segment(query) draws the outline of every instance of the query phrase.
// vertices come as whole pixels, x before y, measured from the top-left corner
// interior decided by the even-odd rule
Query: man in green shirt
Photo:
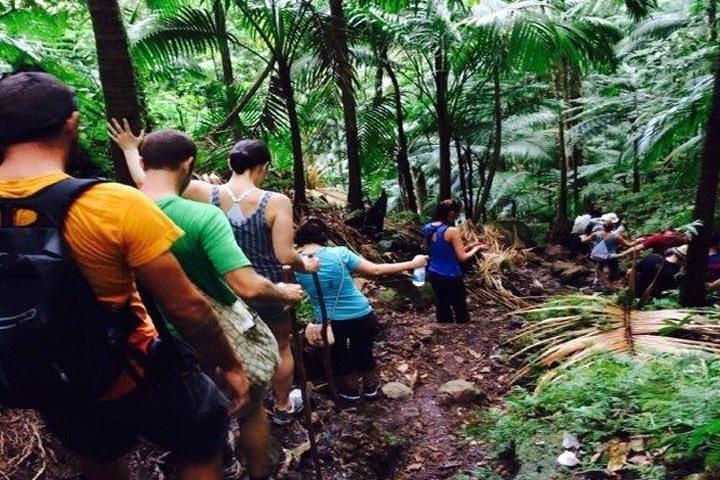
[[[300,302],[303,297],[302,287],[294,284],[274,284],[264,277],[256,273],[248,259],[235,241],[231,228],[222,210],[214,206],[185,199],[179,196],[189,183],[192,174],[197,148],[192,139],[183,133],[175,130],[159,130],[144,137],[140,149],[146,176],[140,189],[152,199],[175,224],[185,231],[185,235],[175,242],[171,250],[192,282],[202,291],[220,304],[234,307],[237,313],[248,323],[245,328],[253,327],[253,318],[239,298],[245,300],[277,302],[292,304]],[[248,460],[248,467],[251,479],[268,478],[270,429],[262,402],[268,386],[249,385],[249,403],[238,418],[240,426],[240,444]],[[232,465],[234,458],[230,458],[224,463]]]

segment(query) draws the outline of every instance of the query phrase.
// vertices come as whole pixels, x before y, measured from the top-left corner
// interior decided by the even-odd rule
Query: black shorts
[[[365,373],[373,370],[376,365],[373,353],[374,340],[377,329],[377,316],[372,312],[367,315],[356,319],[348,320],[332,321],[332,326],[335,342],[331,350],[332,356],[333,372],[341,376],[356,373]]]
[[[118,459],[134,447],[139,436],[151,442],[176,454],[181,461],[192,462],[203,462],[209,460],[219,452],[227,437],[229,418],[227,414],[228,401],[209,377],[195,367],[186,371],[167,374],[159,384],[138,389],[116,400],[46,409],[40,412],[49,430],[67,447],[83,457],[102,462]]]

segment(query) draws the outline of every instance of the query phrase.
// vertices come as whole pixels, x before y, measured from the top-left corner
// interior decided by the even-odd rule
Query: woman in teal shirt
[[[332,348],[333,371],[339,378],[338,395],[347,400],[358,400],[360,396],[359,382],[362,376],[363,389],[362,394],[367,398],[377,397],[379,384],[375,371],[376,365],[373,353],[373,348],[377,319],[368,300],[357,288],[352,277],[353,272],[371,276],[389,275],[425,266],[428,258],[419,254],[412,261],[392,264],[377,264],[369,261],[343,247],[328,247],[328,226],[317,217],[308,217],[299,227],[294,237],[302,255],[317,257],[321,266],[317,273],[327,314],[332,326],[335,342]],[[316,319],[322,319],[320,299],[311,274],[296,273],[296,278],[308,294],[314,309]]]

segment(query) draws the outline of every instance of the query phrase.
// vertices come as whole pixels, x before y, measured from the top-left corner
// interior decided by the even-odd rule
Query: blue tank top
[[[251,262],[256,271],[261,275],[275,283],[283,282],[283,269],[276,257],[274,251],[271,232],[266,220],[265,211],[271,196],[271,192],[264,192],[255,211],[247,217],[241,212],[240,202],[252,189],[239,198],[234,197],[233,193],[227,189],[233,201],[233,205],[226,213],[234,234],[236,241]],[[220,207],[219,187],[214,185],[211,191],[211,203]]]
[[[430,223],[423,228],[423,232],[430,258],[427,269],[434,274],[446,277],[455,278],[462,277],[462,271],[454,249],[451,243],[447,242],[445,238],[445,233],[449,227],[443,224],[438,226]]]

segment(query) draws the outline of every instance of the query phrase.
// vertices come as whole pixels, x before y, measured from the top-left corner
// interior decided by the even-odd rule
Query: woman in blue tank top
[[[442,201],[438,204],[434,221],[424,226],[423,233],[430,256],[428,267],[428,278],[434,291],[436,300],[436,318],[439,323],[467,323],[469,319],[463,275],[461,264],[471,258],[485,247],[478,243],[465,246],[462,240],[460,231],[454,225],[460,210],[460,204],[454,200],[450,199]]]

